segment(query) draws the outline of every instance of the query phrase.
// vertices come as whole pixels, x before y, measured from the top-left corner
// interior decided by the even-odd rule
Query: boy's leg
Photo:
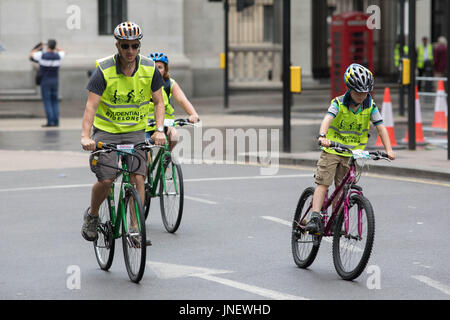
[[[348,171],[350,167],[349,162],[350,158],[346,157],[339,157],[341,158],[336,170],[335,179],[334,178],[335,183],[335,187],[337,188]],[[333,211],[341,194],[340,192],[335,198],[333,202]]]
[[[312,211],[311,218],[306,227],[306,231],[313,233],[321,234],[323,230],[322,221],[322,217],[321,212],[326,192],[333,181],[338,163],[336,156],[325,152],[322,152],[317,165],[317,170],[315,176],[315,182],[317,186],[314,193]]]

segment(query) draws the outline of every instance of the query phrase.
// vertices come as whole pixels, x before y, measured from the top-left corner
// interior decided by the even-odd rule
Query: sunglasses
[[[125,50],[129,49],[130,45],[128,44],[120,44],[120,47],[124,50]],[[140,44],[138,43],[134,44],[131,44],[131,48],[135,50],[137,50],[140,46]]]

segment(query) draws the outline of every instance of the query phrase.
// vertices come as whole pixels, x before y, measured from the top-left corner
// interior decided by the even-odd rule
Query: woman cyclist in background
[[[167,55],[163,53],[159,53],[155,52],[150,54],[148,57],[152,59],[155,63],[155,65],[163,77],[164,81],[163,94],[166,114],[165,115],[165,119],[174,119],[174,109],[170,103],[170,98],[173,96],[178,104],[182,107],[189,116],[189,122],[194,123],[200,120],[195,109],[186,96],[178,84],[169,74],[169,61]],[[175,127],[167,127],[167,133],[169,140],[169,148],[171,152],[179,140],[178,132]],[[153,102],[150,100],[148,119],[154,119],[154,109]],[[147,126],[146,133],[148,139],[154,132],[155,126]]]

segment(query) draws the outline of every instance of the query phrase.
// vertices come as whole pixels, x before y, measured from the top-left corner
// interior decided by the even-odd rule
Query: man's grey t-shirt
[[[101,96],[106,88],[106,81],[101,71],[98,66],[91,76],[87,86],[87,90],[88,90],[100,96]],[[160,89],[164,85],[164,81],[162,76],[159,71],[155,67],[155,71],[152,80],[150,91],[154,92]],[[118,54],[115,57],[117,73],[124,73],[121,71]],[[136,66],[133,72],[132,76],[137,72],[139,65],[139,55],[136,58]]]

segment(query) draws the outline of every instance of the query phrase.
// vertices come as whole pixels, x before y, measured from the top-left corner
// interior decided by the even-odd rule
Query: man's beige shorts
[[[330,154],[324,151],[323,150],[317,164],[317,168],[315,176],[315,183],[319,185],[323,185],[330,186],[334,180],[337,187],[349,169],[349,162],[350,158],[333,154]]]

